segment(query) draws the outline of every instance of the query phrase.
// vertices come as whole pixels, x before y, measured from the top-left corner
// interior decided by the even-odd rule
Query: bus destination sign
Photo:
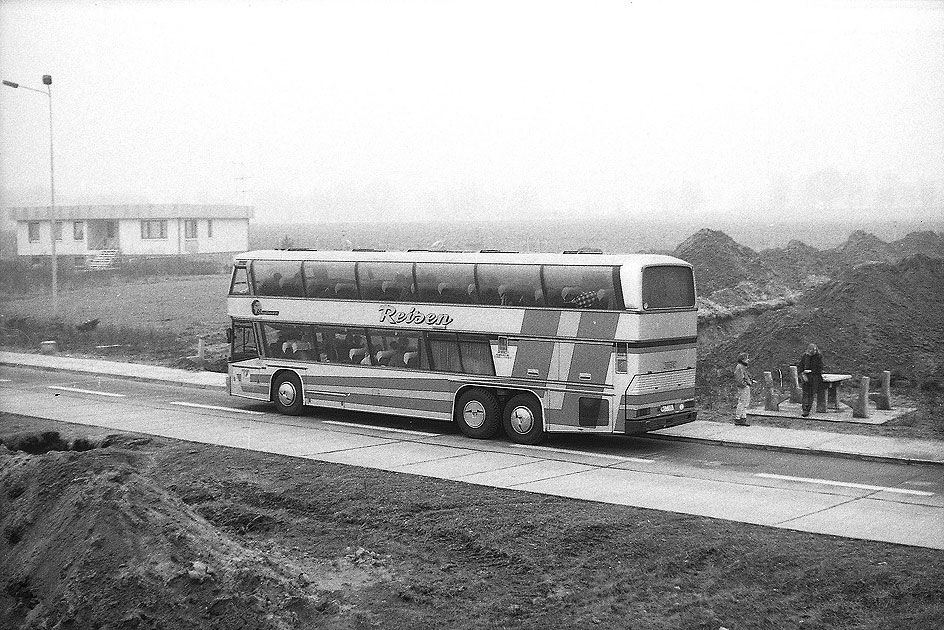
[[[379,323],[424,325],[445,327],[453,322],[453,318],[449,315],[445,313],[425,313],[418,310],[414,307],[408,311],[404,310],[399,310],[394,307],[387,305],[379,309],[381,314]]]

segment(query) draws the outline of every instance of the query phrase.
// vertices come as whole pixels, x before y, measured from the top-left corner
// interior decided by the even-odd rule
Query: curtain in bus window
[[[414,299],[412,263],[370,262],[362,262],[356,267],[361,299],[394,302],[412,301]]]
[[[488,338],[484,336],[474,335],[459,335],[459,342],[461,353],[462,364],[466,373],[486,375],[495,375],[495,372],[491,348]]]
[[[617,309],[621,306],[616,303],[616,294],[614,282],[614,266],[568,266],[546,265],[543,267],[544,285],[547,291],[547,305],[560,308],[572,308]]]
[[[309,298],[346,299],[357,299],[357,294],[354,263],[342,261],[305,261],[303,265],[306,293]]]
[[[275,296],[304,297],[301,262],[297,261],[271,261],[257,260],[252,263],[252,274],[256,295],[265,296]]]
[[[513,306],[543,306],[545,302],[540,279],[540,266],[536,265],[494,264],[478,264],[476,268],[480,293],[480,303],[487,304]]]
[[[651,266],[643,269],[642,297],[644,309],[677,308],[693,307],[695,303],[694,281],[691,267],[667,266]]]
[[[262,328],[265,353],[266,358],[288,359],[304,361],[317,361],[319,356],[317,344],[311,327],[306,325],[265,323]]]
[[[416,263],[417,300],[425,302],[461,304],[475,303],[477,299],[473,265],[456,263]]]
[[[448,372],[462,372],[462,367],[459,351],[459,348],[456,335],[448,333],[429,333],[428,340],[433,370]]]

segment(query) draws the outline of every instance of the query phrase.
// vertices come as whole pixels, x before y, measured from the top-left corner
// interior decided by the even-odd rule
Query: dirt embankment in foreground
[[[224,448],[147,438],[115,437],[106,448],[32,455],[0,449],[0,577],[0,627],[19,628],[498,628],[881,628],[885,627],[938,628],[944,624],[944,552],[779,530],[690,516],[584,502]],[[28,428],[88,432],[87,428],[0,414],[0,440]]]

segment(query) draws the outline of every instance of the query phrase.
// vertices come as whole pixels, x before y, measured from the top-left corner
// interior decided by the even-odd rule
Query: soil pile
[[[892,242],[890,246],[897,256],[902,258],[914,255],[921,254],[936,258],[944,258],[944,236],[938,234],[932,231],[922,231],[918,232],[913,232],[898,240]]]
[[[766,265],[775,271],[784,284],[794,288],[811,288],[827,280],[834,272],[835,262],[830,254],[817,249],[798,240],[791,240],[785,248],[774,248],[761,251],[759,255]]]
[[[794,365],[808,342],[817,342],[823,350],[827,371],[874,376],[882,370],[891,370],[895,376],[919,381],[940,374],[944,365],[944,260],[917,255],[896,263],[870,263],[853,267],[836,279],[806,293],[791,306],[762,313],[748,323],[744,330],[705,350],[702,361],[708,372],[733,364],[737,351],[746,350],[755,358],[754,363],[758,371]]]
[[[122,444],[80,452],[54,451],[37,456],[0,446],[0,529],[0,574],[3,588],[0,598],[0,628],[286,628],[306,623],[318,606],[288,574],[287,569],[240,545],[202,518],[180,499],[139,471],[148,467],[147,455],[135,451],[134,441],[127,437]]]
[[[698,231],[680,244],[672,255],[693,264],[699,293],[707,296],[718,290],[736,286],[747,281],[762,286],[777,276],[753,249],[740,245],[729,236],[723,232],[706,228]]]
[[[868,262],[891,262],[897,259],[893,247],[873,234],[856,229],[849,237],[845,243],[833,250],[838,258],[838,262],[845,266],[852,266]]]

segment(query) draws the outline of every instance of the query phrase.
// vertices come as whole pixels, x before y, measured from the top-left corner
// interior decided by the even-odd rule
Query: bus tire
[[[272,395],[273,401],[277,411],[283,414],[290,415],[299,415],[302,411],[304,404],[302,384],[299,378],[294,372],[285,371],[278,374],[273,382]]]
[[[533,445],[541,442],[544,438],[544,433],[542,408],[533,395],[529,394],[517,394],[506,402],[504,413],[504,428],[507,435],[513,442]]]
[[[454,416],[461,431],[467,436],[478,439],[488,439],[494,437],[501,427],[501,414],[499,402],[495,394],[490,391],[482,389],[468,389],[460,395],[457,401]]]

